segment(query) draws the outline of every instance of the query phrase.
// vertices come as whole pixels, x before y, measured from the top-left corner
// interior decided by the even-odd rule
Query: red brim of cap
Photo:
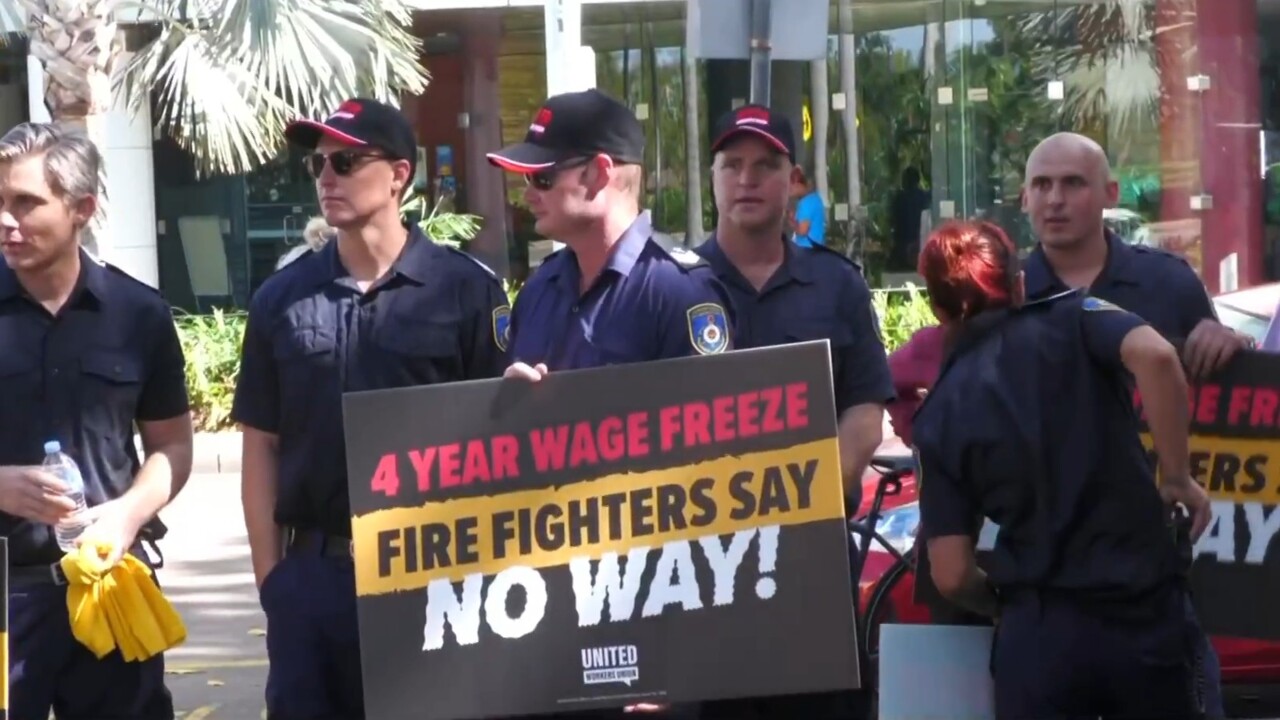
[[[730,140],[740,135],[749,133],[764,139],[772,145],[776,150],[790,156],[791,151],[784,142],[764,129],[747,125],[735,127],[723,133],[711,146],[712,152],[717,152]]]
[[[521,143],[503,149],[499,151],[486,154],[486,159],[493,165],[509,172],[523,174],[533,173],[553,167],[564,159],[557,151],[529,143]]]
[[[369,144],[364,140],[355,137],[323,123],[307,119],[299,119],[287,125],[284,133],[287,140],[304,148],[313,149],[318,145],[322,137],[327,137],[349,145],[362,146]]]

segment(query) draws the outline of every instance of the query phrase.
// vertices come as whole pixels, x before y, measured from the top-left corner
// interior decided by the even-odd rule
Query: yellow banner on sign
[[[1190,471],[1192,478],[1202,485],[1212,499],[1236,502],[1257,502],[1267,505],[1280,504],[1280,469],[1272,460],[1280,457],[1280,440],[1265,440],[1193,435],[1189,438]],[[1153,443],[1149,433],[1143,433],[1141,439],[1148,452],[1153,452]]]
[[[803,141],[807,142],[810,141],[813,135],[813,124],[809,106],[808,104],[803,104],[802,109]]]
[[[732,533],[764,525],[786,526],[843,518],[844,508],[838,442],[831,438],[780,449],[725,457],[688,466],[635,473],[621,473],[553,488],[527,490],[374,511],[352,519],[358,597],[419,589],[442,577],[456,582],[474,573],[495,574],[513,565],[541,568],[568,564],[574,557],[597,557],[609,552],[625,553],[633,548]]]

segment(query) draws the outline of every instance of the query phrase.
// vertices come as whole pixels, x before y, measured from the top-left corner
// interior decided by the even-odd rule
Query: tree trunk
[[[861,190],[860,149],[857,125],[858,99],[856,88],[856,48],[853,24],[852,0],[838,0],[838,43],[841,92],[845,95],[846,105],[841,117],[845,142],[849,220],[848,225],[850,229],[848,236],[852,242],[845,254],[860,262],[863,258],[865,239],[862,232],[861,222],[863,216]]]
[[[117,48],[117,25],[112,10],[112,3],[104,0],[17,0],[26,14],[26,25],[31,54],[43,64],[45,81],[45,100],[52,120],[83,127],[102,153],[105,147],[105,116],[112,104],[112,74]],[[99,252],[95,238],[105,215],[105,186],[98,198],[102,209],[82,237],[82,244],[96,256]]]

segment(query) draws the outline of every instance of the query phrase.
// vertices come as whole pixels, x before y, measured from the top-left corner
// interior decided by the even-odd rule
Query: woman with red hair
[[[915,416],[912,440],[919,464],[921,528],[935,586],[952,603],[999,620],[992,657],[997,718],[1129,717],[1192,718],[1201,712],[1195,681],[1197,629],[1185,612],[1186,590],[1172,527],[1177,503],[1191,512],[1193,537],[1202,533],[1210,518],[1206,494],[1189,476],[1187,387],[1176,350],[1138,317],[1076,290],[1026,305],[1014,246],[998,227],[985,223],[951,222],[932,233],[918,260],[942,334],[946,357],[940,373]],[[1163,482],[1157,489],[1128,388],[1129,373],[1143,395]],[[984,571],[977,566],[973,542],[984,516],[998,523],[1001,529]]]

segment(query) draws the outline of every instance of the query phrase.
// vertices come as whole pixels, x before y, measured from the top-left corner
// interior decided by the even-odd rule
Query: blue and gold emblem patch
[[[1085,297],[1082,302],[1082,306],[1085,311],[1121,311],[1121,308],[1105,300],[1094,297]]]
[[[510,332],[511,310],[509,306],[505,305],[494,309],[492,316],[493,322],[493,334],[495,343],[501,351],[506,352],[509,346]]]
[[[688,309],[687,314],[690,337],[693,348],[701,355],[720,354],[729,347],[729,334],[725,310],[720,305],[713,303],[702,303]]]

